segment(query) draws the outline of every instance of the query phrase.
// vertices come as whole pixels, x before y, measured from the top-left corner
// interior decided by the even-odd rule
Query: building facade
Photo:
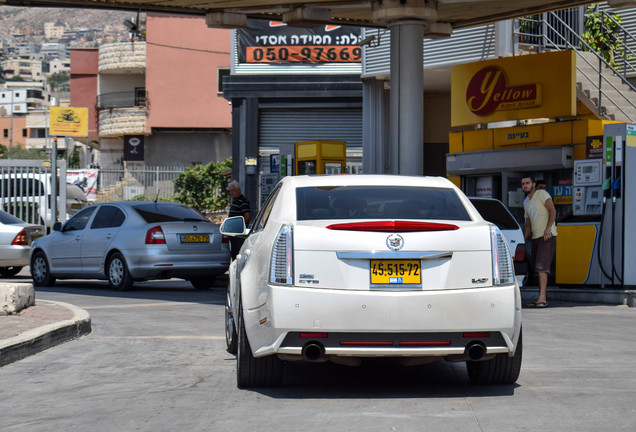
[[[218,70],[229,66],[229,31],[207,28],[204,18],[148,14],[145,23],[145,40],[103,45],[98,50],[71,50],[71,105],[88,107],[90,111],[89,136],[87,142],[93,150],[92,164],[107,167],[129,162],[151,165],[189,166],[193,164],[224,160],[231,155],[231,120],[230,107],[219,93]],[[137,153],[130,154],[129,139],[135,139]]]

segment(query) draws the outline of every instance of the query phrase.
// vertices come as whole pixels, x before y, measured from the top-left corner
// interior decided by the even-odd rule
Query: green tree
[[[0,159],[5,159],[8,152],[8,148],[5,146],[1,144],[0,145]]]
[[[70,91],[70,75],[68,71],[61,71],[53,74],[49,77],[48,81],[51,91]]]
[[[612,15],[610,19],[601,12],[596,5],[588,5],[585,16],[585,30],[582,35],[583,40],[608,63],[615,68],[616,57],[625,55],[625,47],[619,36],[620,29],[618,24],[622,24],[621,17],[617,14]],[[591,51],[587,46],[583,46],[583,51]]]
[[[24,159],[43,160],[48,159],[45,153],[38,149],[28,149],[20,145],[17,145],[8,150],[4,152],[0,148],[0,158],[7,159]]]
[[[174,180],[175,192],[175,201],[188,205],[205,214],[224,209],[228,204],[227,187],[229,183],[229,177],[225,175],[231,168],[231,157],[226,160],[216,163],[212,162],[206,165],[199,164],[185,169],[187,170]]]

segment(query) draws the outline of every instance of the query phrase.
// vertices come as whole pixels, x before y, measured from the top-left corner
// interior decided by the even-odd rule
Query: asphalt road
[[[636,431],[636,376],[633,365],[636,348],[636,310],[625,307],[557,304],[547,309],[524,309],[524,357],[521,375],[516,386],[477,387],[470,384],[463,364],[441,362],[427,366],[403,367],[386,360],[372,360],[357,368],[328,364],[287,366],[283,388],[240,391],[235,384],[235,357],[225,351],[223,328],[224,287],[195,292],[188,282],[173,280],[137,284],[133,291],[122,293],[110,291],[104,281],[61,281],[56,287],[36,290],[36,298],[68,302],[91,313],[93,333],[0,368],[0,429],[4,431],[260,431],[454,431]]]

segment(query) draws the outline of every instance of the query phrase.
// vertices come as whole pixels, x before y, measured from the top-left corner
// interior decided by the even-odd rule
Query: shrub
[[[231,168],[231,160],[229,157],[227,160],[216,163],[212,162],[206,165],[199,164],[188,168],[174,180],[175,191],[174,200],[192,207],[206,215],[226,208],[229,202],[227,189],[230,179],[226,174]]]

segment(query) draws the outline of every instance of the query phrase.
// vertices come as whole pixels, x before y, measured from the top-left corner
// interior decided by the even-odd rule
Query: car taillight
[[[166,244],[165,237],[163,232],[160,226],[155,226],[147,231],[145,243],[148,244]]]
[[[24,230],[19,233],[16,236],[12,242],[11,245],[20,245],[24,246],[28,245],[27,236],[25,231]]]
[[[293,265],[293,246],[292,225],[283,225],[280,229],[273,246],[270,267],[270,283],[293,285],[294,282]]]
[[[514,261],[524,261],[525,259],[525,244],[518,244],[515,251]]]
[[[359,231],[382,232],[411,232],[434,231],[441,231],[456,230],[460,228],[456,225],[450,224],[426,222],[418,222],[402,221],[388,220],[386,221],[360,222],[354,223],[343,223],[330,225],[326,228],[333,230]]]
[[[222,236],[222,243],[228,244],[229,242],[229,237],[227,236]]]
[[[514,283],[514,268],[508,245],[504,237],[498,228],[494,226],[490,226],[493,269],[493,285],[501,285]]]

